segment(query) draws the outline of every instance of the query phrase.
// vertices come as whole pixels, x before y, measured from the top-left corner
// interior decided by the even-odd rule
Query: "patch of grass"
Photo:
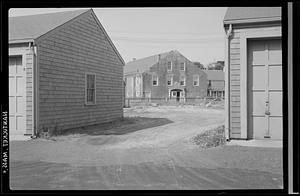
[[[226,141],[224,130],[225,129],[224,125],[221,126],[204,132],[192,138],[192,143],[193,143],[201,148],[207,148],[216,147],[222,145],[224,145]]]

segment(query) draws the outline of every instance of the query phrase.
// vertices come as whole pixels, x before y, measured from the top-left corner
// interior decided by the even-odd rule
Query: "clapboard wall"
[[[229,86],[230,90],[229,100],[230,100],[229,106],[230,116],[230,138],[241,138],[241,107],[247,107],[247,105],[241,106],[241,99],[240,101],[241,93],[241,85],[240,87],[241,79],[241,66],[248,66],[241,64],[241,55],[247,55],[247,51],[241,52],[240,41],[240,37],[241,33],[247,32],[262,31],[279,28],[280,26],[280,22],[269,22],[271,23],[255,24],[245,24],[233,25],[233,31],[232,35],[230,39],[229,53],[230,57],[230,82]]]
[[[66,129],[84,126],[112,121],[123,117],[123,109],[122,105],[123,93],[123,63],[111,45],[103,30],[99,25],[92,12],[87,12],[44,35],[37,41],[38,69],[38,123],[40,129]],[[85,105],[85,72],[96,73],[96,105]]]

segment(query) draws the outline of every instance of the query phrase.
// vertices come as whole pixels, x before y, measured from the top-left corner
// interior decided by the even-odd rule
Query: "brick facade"
[[[202,98],[206,96],[207,88],[207,76],[199,67],[195,65],[177,51],[172,51],[163,58],[158,58],[158,62],[153,65],[146,71],[142,73],[128,74],[124,77],[129,81],[133,80],[133,82],[126,83],[127,87],[126,86],[127,91],[135,91],[136,87],[131,85],[136,83],[136,79],[142,75],[142,93],[140,97],[143,97],[155,99],[163,99],[170,98],[170,91],[173,90],[178,89],[182,92],[184,92],[184,97],[193,99],[194,98]],[[193,76],[198,74],[199,78],[199,85],[195,86],[193,84]],[[167,79],[168,75],[173,75],[173,85],[167,85]],[[153,75],[158,76],[158,85],[156,86],[152,84],[152,79]],[[181,75],[185,77],[185,86],[180,85],[180,79]],[[167,66],[168,62],[172,62],[172,70],[170,71],[167,70]],[[180,70],[180,63],[185,63],[185,70]],[[130,95],[134,95],[132,97],[138,97],[134,92],[127,94],[127,97],[131,97]]]

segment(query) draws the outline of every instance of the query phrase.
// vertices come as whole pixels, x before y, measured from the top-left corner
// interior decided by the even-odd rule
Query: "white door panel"
[[[265,90],[266,83],[267,77],[266,79],[265,66],[253,66],[253,70],[252,70],[253,72],[252,77],[253,85],[252,89],[255,90]]]
[[[270,117],[269,130],[270,128],[270,135],[272,139],[282,139],[283,128],[282,123],[282,117]]]
[[[282,88],[282,81],[281,77],[282,79],[281,73],[282,75],[282,66],[280,65],[272,66],[274,65],[270,66],[269,67],[269,90],[281,90]]]
[[[269,136],[272,139],[282,139],[282,63],[281,40],[277,40],[264,40],[250,41],[248,47],[249,51],[248,55],[249,77],[250,84],[249,89],[250,96],[249,97],[250,110],[249,116],[250,128],[249,133],[253,133],[252,137],[258,139],[262,139]]]
[[[282,93],[281,91],[279,92],[269,92],[270,108],[270,115],[273,116],[282,116]]]
[[[266,96],[265,92],[253,92],[253,115],[263,115],[264,117],[265,113],[265,96]]]
[[[250,56],[249,56],[250,58],[251,63],[252,61],[252,65],[265,65],[266,61],[265,47],[264,43],[257,43],[256,47],[255,45],[255,50],[252,50],[252,52]]]
[[[269,50],[268,55],[268,61],[270,65],[275,64],[282,64],[282,55],[281,42],[278,40],[279,41],[269,42],[268,45]]]
[[[26,84],[25,67],[23,62],[22,61],[22,56],[20,55],[18,56],[10,56],[9,59],[9,122],[10,134],[18,134],[22,135],[26,133]]]
[[[267,120],[266,122],[264,115],[263,117],[255,116],[257,117],[253,117],[253,130],[254,130],[253,134],[253,138],[258,139],[263,138],[266,132],[267,128],[268,124],[267,126]],[[256,131],[256,130],[260,130],[261,131]]]

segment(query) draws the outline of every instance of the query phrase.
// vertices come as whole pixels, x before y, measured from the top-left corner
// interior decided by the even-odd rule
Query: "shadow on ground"
[[[66,130],[63,134],[63,135],[76,134],[99,135],[122,135],[134,132],[145,129],[150,128],[161,126],[171,123],[173,123],[174,122],[166,118],[158,118],[138,117],[126,117],[121,120],[107,123],[103,123],[101,124],[88,126],[79,128]]]

